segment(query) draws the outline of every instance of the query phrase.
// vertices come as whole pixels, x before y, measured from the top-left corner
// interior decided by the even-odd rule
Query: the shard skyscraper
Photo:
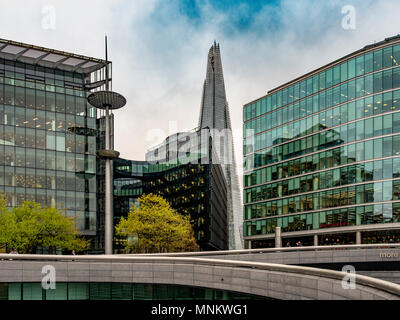
[[[219,160],[222,165],[228,188],[227,192],[228,200],[228,221],[229,249],[243,249],[242,232],[242,206],[241,195],[235,161],[233,139],[228,103],[226,97],[223,73],[219,44],[215,42],[209,51],[206,74],[206,78],[204,82],[199,123],[199,128],[209,128],[213,137],[213,142],[218,155]]]

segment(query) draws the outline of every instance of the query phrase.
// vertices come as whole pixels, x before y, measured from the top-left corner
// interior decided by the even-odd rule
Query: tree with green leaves
[[[0,195],[0,247],[15,248],[20,253],[35,253],[37,247],[48,248],[51,252],[55,253],[56,249],[63,249],[81,251],[85,250],[88,246],[88,241],[80,237],[76,228],[74,219],[63,215],[61,211],[55,208],[41,208],[40,204],[30,201],[25,201],[22,206],[14,208],[7,208],[6,199],[4,195]]]
[[[119,223],[116,227],[116,234],[121,236],[128,237],[128,239],[136,239],[133,241],[128,241],[126,247],[127,250],[134,253],[153,253],[172,252],[195,251],[199,248],[196,241],[189,216],[182,215],[172,208],[166,200],[160,196],[150,194],[143,195],[138,199],[139,203],[139,207],[132,206],[127,218],[122,217]]]

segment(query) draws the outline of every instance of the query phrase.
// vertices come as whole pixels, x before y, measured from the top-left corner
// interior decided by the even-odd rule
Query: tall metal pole
[[[120,94],[109,90],[110,84],[108,55],[107,50],[107,35],[105,38],[105,90],[95,91],[90,94],[87,99],[91,105],[99,109],[105,110],[105,149],[100,149],[96,151],[97,156],[105,161],[105,194],[104,198],[105,204],[104,239],[105,254],[109,255],[113,254],[113,219],[112,196],[112,184],[111,161],[118,158],[120,154],[118,151],[112,149],[110,138],[110,132],[111,128],[110,121],[110,110],[119,109],[126,105],[126,99]]]
[[[113,254],[113,214],[111,206],[111,160],[106,158],[105,171],[105,254]],[[105,146],[105,150],[110,150],[110,135],[109,112],[109,106],[106,107],[105,128],[106,133]],[[107,35],[105,38],[105,46],[106,72],[106,91],[110,90],[109,89],[109,83],[108,64],[107,41]]]

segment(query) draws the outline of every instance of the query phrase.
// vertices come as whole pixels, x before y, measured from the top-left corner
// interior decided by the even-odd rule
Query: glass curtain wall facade
[[[270,300],[269,298],[237,292],[207,288],[176,285],[138,283],[83,282],[72,282],[68,283],[64,282],[57,282],[56,288],[45,290],[40,283],[28,283],[0,283],[0,300],[99,300],[230,300],[257,299]]]
[[[114,224],[118,223],[121,216],[126,216],[133,205],[137,205],[137,198],[144,194],[154,193],[163,197],[181,214],[190,216],[197,241],[201,250],[222,250],[228,248],[227,221],[227,206],[226,202],[227,188],[222,169],[220,164],[212,164],[216,156],[212,149],[212,145],[208,130],[201,130],[188,133],[180,133],[168,137],[163,144],[152,149],[146,154],[146,161],[133,161],[121,159],[114,161]],[[114,237],[116,252],[123,252],[124,245],[127,240]],[[190,146],[190,151],[179,151],[177,147],[183,141]],[[208,132],[201,141],[200,132]]]
[[[269,92],[266,96],[244,106],[244,236],[254,247],[266,245],[273,236],[276,226],[281,227],[283,237],[290,240],[292,231],[299,235],[308,235],[329,233],[336,228],[334,233],[347,231],[354,235],[354,231],[372,228],[385,230],[386,226],[397,229],[396,225],[400,220],[400,37],[394,37],[367,47]],[[386,241],[389,238],[376,237],[375,242]],[[328,237],[321,236],[321,241],[329,242]],[[346,244],[346,240],[336,240]]]
[[[119,222],[122,217],[127,217],[129,212],[133,206],[138,206],[138,199],[143,193],[143,184],[144,186],[143,178],[145,169],[148,165],[148,163],[144,161],[136,161],[119,158],[113,161],[113,205],[114,211],[113,220],[114,228]],[[114,233],[113,242],[113,248],[115,253],[125,253],[125,246],[128,240],[127,238],[118,236]]]
[[[86,97],[91,91],[85,86],[92,82],[93,73],[104,67],[104,61],[75,56],[76,60],[69,60],[73,54],[59,53],[49,49],[41,48],[30,49],[28,44],[20,47],[22,53],[17,57],[12,55],[8,58],[0,59],[0,191],[6,194],[9,208],[19,206],[26,200],[36,201],[43,207],[55,207],[62,210],[64,214],[75,218],[77,229],[90,238],[96,234],[97,202],[96,161],[97,111],[87,103]],[[19,47],[2,43],[0,53],[2,57],[5,50],[18,52]],[[87,69],[73,66],[72,62],[80,65],[89,64],[94,67]],[[66,61],[56,67],[54,60]],[[36,58],[31,59],[34,54]]]

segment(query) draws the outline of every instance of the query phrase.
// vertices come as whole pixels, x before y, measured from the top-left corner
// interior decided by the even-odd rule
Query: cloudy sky
[[[0,38],[13,40],[100,58],[104,57],[104,34],[109,36],[109,57],[113,62],[113,89],[125,95],[128,103],[126,108],[116,112],[116,149],[121,152],[121,156],[130,159],[143,160],[146,149],[161,141],[164,135],[193,128],[198,124],[202,85],[205,77],[207,52],[214,40],[220,43],[227,95],[235,134],[237,161],[241,163],[242,142],[241,138],[243,105],[263,95],[275,87],[356,50],[366,45],[400,33],[400,0],[284,0],[280,1],[252,0],[64,0],[0,0]],[[351,4],[356,12],[355,29],[343,29],[342,7]]]

